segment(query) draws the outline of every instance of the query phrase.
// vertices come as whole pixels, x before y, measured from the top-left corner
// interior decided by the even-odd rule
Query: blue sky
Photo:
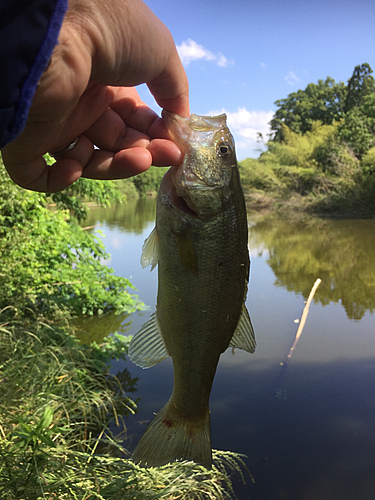
[[[375,0],[224,0],[145,0],[147,4],[171,31],[188,75],[190,90],[191,111],[198,114],[227,113],[229,126],[236,141],[238,160],[258,156],[260,144],[256,140],[258,131],[265,136],[269,132],[268,123],[276,109],[274,102],[285,97],[290,93],[305,88],[307,84],[330,76],[338,82],[348,80],[357,64],[368,62],[375,71]],[[147,91],[141,87],[140,92],[142,98],[155,109],[159,111]]]

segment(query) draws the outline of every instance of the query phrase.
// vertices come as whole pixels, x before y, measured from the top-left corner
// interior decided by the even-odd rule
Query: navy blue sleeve
[[[21,133],[25,125],[34,94],[40,78],[48,63],[58,39],[58,35],[68,6],[68,0],[0,0],[0,149],[14,139]]]

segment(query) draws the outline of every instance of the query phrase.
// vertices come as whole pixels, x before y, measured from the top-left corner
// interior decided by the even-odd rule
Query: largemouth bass
[[[248,230],[245,203],[240,181],[233,138],[226,124],[226,114],[213,117],[193,115],[187,118],[163,111],[163,117],[170,135],[185,154],[183,162],[179,167],[171,167],[164,176],[159,189],[155,229],[144,243],[141,261],[143,267],[151,265],[153,269],[158,263],[158,291],[156,312],[133,338],[129,350],[131,360],[140,367],[148,368],[170,355],[173,362],[174,384],[171,398],[150,423],[135,449],[132,459],[143,466],[160,466],[178,459],[192,460],[210,469],[212,457],[210,429],[209,398],[220,355],[231,345],[253,353],[255,346],[255,338],[249,315],[244,304],[249,276]]]

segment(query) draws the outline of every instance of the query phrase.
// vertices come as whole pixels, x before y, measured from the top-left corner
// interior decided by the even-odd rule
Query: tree
[[[345,118],[339,126],[339,137],[354,153],[357,158],[361,159],[371,147],[375,146],[375,92],[371,93],[362,97],[361,105],[356,105],[345,114]]]
[[[306,89],[289,94],[287,98],[276,101],[275,104],[279,107],[270,123],[274,141],[283,141],[283,126],[286,126],[294,132],[303,134],[311,130],[313,123],[318,120],[323,124],[331,124],[335,121],[340,119],[343,113],[343,107],[346,95],[346,87],[343,82],[337,83],[332,77],[327,77],[326,80],[319,80],[317,84],[311,83],[307,85]]]
[[[356,66],[351,77],[348,82],[346,99],[345,100],[344,111],[348,112],[354,108],[354,107],[361,106],[365,97],[375,92],[375,81],[372,75],[373,71],[368,63],[364,63],[364,64]]]

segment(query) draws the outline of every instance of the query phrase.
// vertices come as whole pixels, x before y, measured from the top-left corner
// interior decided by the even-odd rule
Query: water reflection
[[[127,278],[138,288],[137,280],[132,278],[140,272],[139,258],[143,241],[148,234],[149,225],[154,223],[156,211],[156,198],[152,197],[129,198],[126,203],[114,204],[110,207],[104,208],[93,205],[89,209],[87,218],[82,222],[82,226],[93,232],[100,231],[107,249],[111,256],[107,264],[114,268],[117,274]],[[127,334],[132,327],[134,319],[138,316],[133,315],[108,313],[101,316],[89,317],[91,316],[77,318],[74,322],[77,337],[84,343],[90,343],[94,341],[101,343],[105,337],[114,333]],[[142,294],[141,300],[146,300],[147,294]]]
[[[132,319],[127,313],[118,314],[108,313],[100,316],[85,316],[74,319],[73,325],[76,331],[75,333],[82,343],[88,345],[94,342],[101,343],[105,337],[116,332],[125,335],[131,329]]]
[[[268,255],[266,260],[276,277],[274,285],[301,295],[306,299],[316,278],[321,277],[322,283],[314,301],[326,305],[332,302],[342,304],[349,319],[360,320],[367,311],[373,313],[375,309],[375,220],[330,220],[314,218],[286,220],[278,217],[250,218],[250,249],[259,253],[267,251]],[[156,198],[129,199],[127,203],[114,205],[108,209],[99,208],[91,209],[84,225],[90,226],[115,228],[119,231],[141,235],[148,226],[155,220]],[[136,250],[140,254],[141,246]]]
[[[148,223],[155,220],[156,208],[156,198],[150,197],[136,198],[129,198],[126,203],[118,204],[114,204],[109,208],[91,208],[83,225],[86,226],[99,225],[104,223],[110,227],[115,227],[121,230],[125,230],[128,232],[139,234],[143,232]]]
[[[321,277],[322,283],[314,300],[324,305],[333,302],[341,302],[349,319],[360,320],[367,311],[374,312],[375,306],[375,220],[334,220],[310,219],[303,221],[277,219],[268,217],[251,225],[251,245],[267,249],[269,255],[266,261],[276,275],[275,286],[284,287],[289,291],[301,293],[306,300],[316,278]]]

